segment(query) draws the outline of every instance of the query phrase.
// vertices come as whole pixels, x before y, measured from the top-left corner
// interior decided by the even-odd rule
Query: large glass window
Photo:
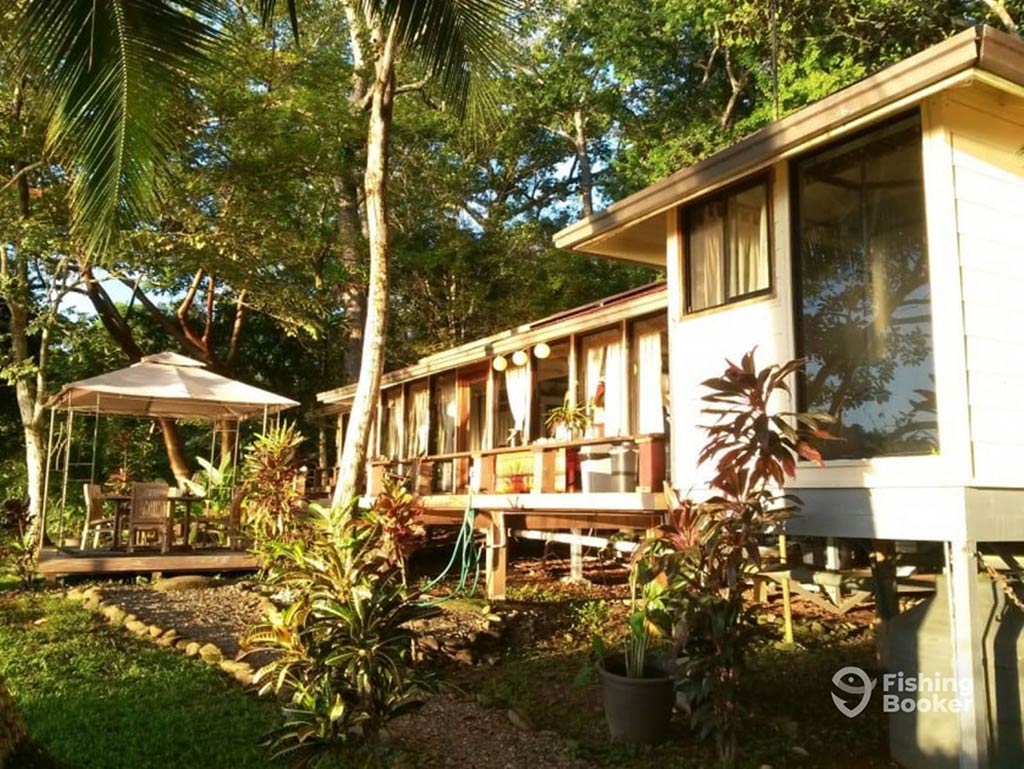
[[[720,195],[686,208],[684,215],[686,239],[687,289],[687,309],[692,312],[717,306],[768,291],[770,287],[768,220],[768,186],[762,181],[754,185]]]
[[[807,362],[802,384],[804,409],[835,415],[841,440],[824,445],[826,458],[858,458],[885,455],[930,453],[939,449],[935,413],[934,372],[919,119],[913,116],[800,160],[795,167],[798,250],[796,262],[799,294],[798,333]]]

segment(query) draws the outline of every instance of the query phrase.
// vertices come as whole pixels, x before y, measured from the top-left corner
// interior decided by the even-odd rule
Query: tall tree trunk
[[[339,261],[346,269],[348,278],[341,291],[340,304],[345,316],[344,349],[345,383],[354,382],[359,377],[364,335],[366,289],[359,276],[362,271],[362,224],[359,213],[358,193],[355,182],[346,176],[338,182],[339,200]]]
[[[186,456],[183,449],[183,445],[174,419],[166,418],[158,418],[158,422],[161,428],[165,448],[172,473],[178,482],[191,477]]]
[[[340,463],[334,498],[336,504],[344,502],[357,494],[366,459],[369,439],[383,371],[384,350],[387,328],[390,249],[386,187],[394,89],[394,63],[397,29],[393,24],[389,30],[376,29],[376,42],[380,47],[376,61],[367,135],[367,154],[364,181],[365,202],[370,263],[365,327],[358,381]]]
[[[18,367],[34,365],[33,370],[24,373],[15,380],[15,392],[24,435],[30,514],[32,521],[38,521],[41,514],[44,490],[45,458],[42,424],[46,382],[47,348],[50,334],[46,330],[41,334],[38,358],[33,357],[29,342],[31,316],[33,303],[29,278],[28,255],[23,244],[18,242],[10,256],[4,251],[2,277],[9,282],[5,297],[10,315],[8,330],[13,361]],[[19,159],[13,162],[13,171],[17,179],[18,209],[21,219],[27,221],[32,216],[26,161]],[[20,123],[24,106],[26,81],[23,77],[14,92],[14,123]],[[8,266],[8,258],[13,259],[13,264]]]
[[[573,142],[579,169],[579,183],[584,217],[589,217],[593,215],[593,188],[592,169],[588,151],[585,123],[582,108],[577,107],[573,113],[574,132],[573,137]]]

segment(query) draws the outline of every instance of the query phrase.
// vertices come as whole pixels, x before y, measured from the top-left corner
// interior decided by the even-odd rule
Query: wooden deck
[[[120,574],[160,572],[173,573],[252,571],[257,568],[257,561],[249,552],[223,549],[204,549],[163,553],[156,551],[138,551],[131,553],[120,551],[76,550],[47,547],[42,550],[39,557],[39,571],[45,578],[81,574]]]

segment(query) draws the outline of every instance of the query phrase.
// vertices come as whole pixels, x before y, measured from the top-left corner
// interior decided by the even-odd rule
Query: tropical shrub
[[[272,563],[275,542],[287,544],[308,537],[307,507],[299,485],[303,472],[297,465],[297,450],[303,438],[292,424],[284,424],[257,436],[252,444],[246,448],[240,470],[242,503],[245,529],[253,541],[252,549],[266,570]]]
[[[35,533],[39,530],[32,525],[28,501],[24,499],[7,499],[0,510],[0,568],[16,576],[23,587],[27,588],[31,586],[35,574],[36,562]]]
[[[783,493],[784,482],[795,475],[799,456],[821,465],[821,455],[809,441],[833,438],[821,425],[832,420],[829,416],[780,411],[777,402],[790,394],[787,379],[801,368],[802,360],[757,370],[752,350],[737,365],[729,362],[723,375],[703,382],[708,390],[704,412],[717,420],[706,428],[709,439],[698,457],[701,463],[713,463],[712,495],[703,501],[679,500],[669,491],[669,520],[635,552],[636,572],[648,577],[647,584],[657,585],[657,612],[647,612],[644,632],[671,632],[680,668],[682,691],[691,707],[691,723],[701,736],[714,736],[722,766],[735,766],[738,688],[748,649],[758,627],[751,609],[742,601],[749,577],[760,567],[759,544],[763,535],[799,509],[799,499]]]
[[[425,530],[419,521],[422,514],[422,505],[419,498],[403,486],[399,480],[385,477],[381,491],[374,499],[370,514],[379,523],[381,531],[378,545],[387,564],[399,570],[402,583],[407,584],[406,562]]]
[[[283,725],[268,738],[275,757],[288,757],[295,766],[317,765],[339,747],[354,743],[371,744],[389,720],[420,705],[423,695],[434,687],[432,679],[415,667],[411,658],[412,638],[406,624],[427,614],[407,592],[395,559],[380,543],[390,522],[373,511],[360,511],[354,502],[331,510],[314,505],[312,523],[315,533],[308,541],[272,542],[277,567],[269,579],[295,597],[290,605],[253,630],[246,644],[249,651],[271,651],[276,658],[257,672],[255,680],[263,694],[271,692],[286,698]]]
[[[226,512],[230,507],[235,484],[235,469],[230,455],[226,455],[221,458],[219,465],[215,466],[208,460],[202,457],[197,457],[196,462],[200,465],[201,469],[195,473],[191,479],[183,479],[182,482],[188,492],[194,495],[204,497],[209,511],[216,515]]]

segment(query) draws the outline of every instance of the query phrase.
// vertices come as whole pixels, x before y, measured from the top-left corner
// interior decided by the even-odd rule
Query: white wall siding
[[[973,457],[973,484],[1024,487],[1024,157],[1019,153],[1024,142],[1024,108],[1022,100],[980,85],[944,95],[941,110],[950,139],[955,195],[957,236],[962,287],[971,448]]]
[[[672,475],[674,484],[683,491],[703,485],[707,472],[702,475],[697,468],[697,456],[707,437],[701,426],[709,421],[702,413],[704,389],[700,382],[722,373],[727,358],[738,363],[743,354],[756,346],[756,359],[759,366],[786,361],[794,355],[789,237],[790,225],[787,165],[781,162],[772,169],[771,182],[773,294],[692,315],[683,314],[681,233],[675,232],[679,217],[669,217],[667,273],[670,289],[669,317],[672,427]]]

